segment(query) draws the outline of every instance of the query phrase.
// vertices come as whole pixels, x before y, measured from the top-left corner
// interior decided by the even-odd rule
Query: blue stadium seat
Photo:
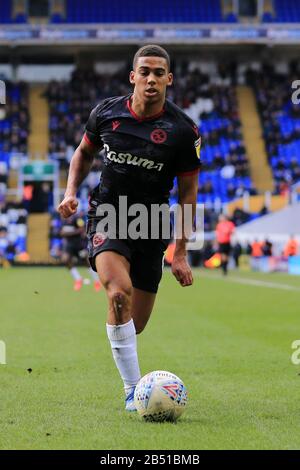
[[[224,19],[225,22],[228,23],[237,23],[238,21],[238,19],[235,13],[231,12],[232,13],[227,14]]]
[[[18,14],[17,14],[13,20],[14,23],[19,24],[23,24],[27,22],[27,18],[25,14],[20,13]]]
[[[64,18],[59,14],[53,14],[51,17],[51,18],[50,22],[54,24],[59,24],[64,22]]]
[[[7,24],[12,22],[11,13],[12,9],[11,8],[11,2],[10,0],[6,0],[8,1],[1,2],[0,11],[0,24]]]
[[[300,22],[300,5],[299,0],[274,0],[275,15],[274,22],[289,22],[293,23],[296,22]]]
[[[262,22],[265,23],[270,23],[274,22],[274,15],[270,12],[264,12],[262,16]]]
[[[191,23],[208,22],[223,22],[220,0],[186,0],[183,2],[179,0],[154,0],[149,4],[143,4],[139,1],[135,0],[128,0],[125,2],[121,0],[101,0],[101,2],[93,0],[67,0],[66,5],[67,16],[66,23],[138,23],[187,22]],[[56,18],[52,18],[52,22],[56,22]],[[231,22],[235,22],[233,17]]]

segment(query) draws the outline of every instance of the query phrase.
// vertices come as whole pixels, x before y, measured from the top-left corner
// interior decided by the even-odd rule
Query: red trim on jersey
[[[178,173],[176,176],[191,176],[196,174],[199,173],[200,169],[201,168],[196,168],[196,169],[191,171]]]
[[[154,115],[151,115],[153,116],[143,118],[138,116],[134,111],[131,106],[130,98],[129,98],[126,103],[126,105],[130,113],[134,118],[140,122],[146,121],[158,118],[159,117],[164,113],[165,109],[163,107],[162,110]]]
[[[88,144],[89,145],[94,148],[97,148],[97,146],[91,142],[91,141],[88,137],[86,133],[85,133],[83,137],[83,138]]]

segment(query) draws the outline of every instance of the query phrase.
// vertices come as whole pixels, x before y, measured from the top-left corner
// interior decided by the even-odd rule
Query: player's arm
[[[88,142],[84,136],[82,140],[73,155],[70,164],[67,186],[63,200],[59,206],[58,210],[62,217],[67,218],[76,213],[78,204],[76,197],[76,194],[81,184],[90,171],[95,155],[99,152],[100,148]]]
[[[192,174],[180,176],[177,177],[178,181],[178,191],[179,197],[178,202],[181,207],[182,215],[181,225],[179,233],[181,237],[176,239],[176,243],[172,266],[172,272],[182,286],[190,286],[193,282],[192,272],[187,260],[186,246],[193,229],[193,222],[195,218],[198,187],[198,170]],[[188,213],[192,208],[192,217],[191,219]],[[190,226],[187,225],[190,221]]]
[[[82,228],[77,228],[73,230],[70,232],[66,231],[63,227],[61,231],[60,230],[60,235],[61,237],[69,239],[73,237],[78,235],[82,235],[84,231],[84,229]]]

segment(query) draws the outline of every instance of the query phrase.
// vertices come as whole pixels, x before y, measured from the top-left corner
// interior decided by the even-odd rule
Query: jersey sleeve
[[[86,124],[85,129],[84,139],[90,146],[95,147],[102,147],[103,143],[100,136],[100,131],[98,123],[99,121],[99,116],[101,113],[101,104],[100,104],[93,109]]]
[[[200,155],[201,139],[198,128],[195,124],[190,123],[185,126],[182,135],[177,154],[176,159],[176,176],[188,176],[198,172],[201,166]]]

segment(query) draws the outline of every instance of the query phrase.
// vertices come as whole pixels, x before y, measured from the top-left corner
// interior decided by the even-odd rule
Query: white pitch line
[[[205,277],[209,279],[218,280],[222,280],[228,282],[234,282],[242,284],[255,286],[262,287],[279,289],[300,292],[300,288],[286,284],[281,284],[267,281],[253,280],[255,279],[245,278],[239,278],[234,276],[228,275],[228,277],[221,277],[213,275],[209,275],[206,273],[201,272],[199,275]]]

